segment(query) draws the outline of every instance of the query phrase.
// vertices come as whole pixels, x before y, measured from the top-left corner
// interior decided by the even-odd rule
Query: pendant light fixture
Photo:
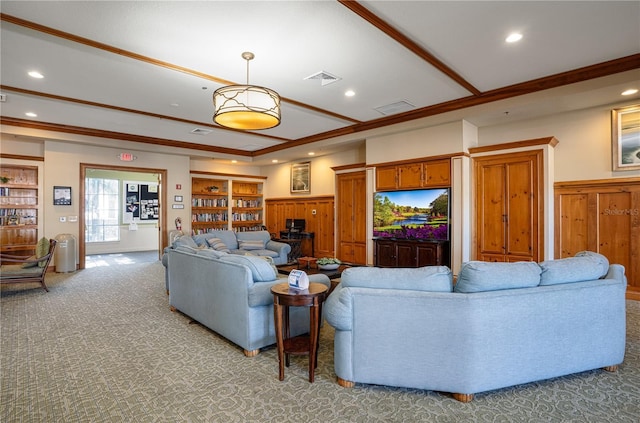
[[[213,94],[214,113],[213,121],[221,126],[241,130],[256,130],[272,128],[280,124],[281,119],[280,102],[280,96],[274,91],[264,87],[249,85],[249,61],[256,57],[250,52],[243,52],[242,57],[247,61],[247,85],[231,85],[217,89]]]

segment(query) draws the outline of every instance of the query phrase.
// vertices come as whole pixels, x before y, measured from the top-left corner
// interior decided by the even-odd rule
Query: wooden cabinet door
[[[573,257],[576,253],[586,250],[597,252],[607,257],[609,262],[624,265],[628,283],[627,288],[628,298],[640,300],[640,178],[614,179],[555,183],[555,258]]]
[[[279,237],[278,233],[279,229],[278,223],[280,219],[278,212],[278,204],[266,202],[265,207],[265,224],[269,232],[275,237]]]
[[[338,249],[337,255],[340,260],[353,263],[366,264],[366,243],[367,239],[366,228],[366,173],[363,171],[349,173],[341,174],[337,175],[337,195],[338,199],[337,212]]]
[[[396,242],[392,241],[376,240],[375,245],[375,252],[376,258],[375,265],[381,267],[397,267],[396,252]]]
[[[542,190],[543,183],[541,170],[542,162],[542,151],[526,152],[483,157],[475,160],[476,196],[476,256],[478,260],[491,261],[539,261],[543,255],[543,235],[541,229],[543,225]]]
[[[393,189],[397,189],[397,170],[396,166],[381,166],[376,168],[376,189],[377,191]]]
[[[476,173],[476,190],[477,240],[478,250],[477,259],[484,261],[497,261],[489,259],[490,256],[505,256],[506,204],[504,197],[506,189],[506,173],[503,163],[480,165]]]
[[[451,164],[449,159],[445,160],[439,160],[423,163],[423,186],[428,187],[446,187],[450,186],[450,182]]]
[[[315,229],[315,257],[331,257],[335,256],[334,245],[334,200],[333,197],[320,200],[315,204],[316,215],[313,215],[313,211],[311,211],[312,217],[316,222]]]
[[[413,164],[408,164],[397,167],[397,184],[398,188],[418,188],[422,186],[422,163],[415,163]]]
[[[416,252],[417,266],[420,267],[425,266],[434,265],[441,262],[441,255],[439,251],[440,244],[433,243],[427,243],[425,244],[420,244],[416,245]]]
[[[416,267],[417,263],[416,250],[416,246],[412,243],[408,243],[398,242],[396,247],[397,267]]]
[[[506,215],[506,236],[505,240],[506,252],[509,261],[529,260],[538,261],[539,257],[534,252],[537,246],[537,230],[538,226],[537,217],[537,204],[539,197],[535,194],[536,170],[534,162],[529,158],[524,158],[506,164],[506,174],[507,178],[506,197],[507,202]]]

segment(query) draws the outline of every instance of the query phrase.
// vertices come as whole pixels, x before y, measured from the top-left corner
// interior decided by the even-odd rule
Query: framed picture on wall
[[[53,205],[72,205],[71,192],[71,187],[67,186],[53,186]]]
[[[612,110],[612,157],[613,161],[612,166],[614,171],[640,170],[640,104]]]
[[[303,163],[297,163],[291,165],[291,184],[290,189],[291,193],[310,193],[310,162]]]

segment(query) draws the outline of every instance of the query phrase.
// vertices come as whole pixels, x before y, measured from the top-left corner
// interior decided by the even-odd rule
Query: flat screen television
[[[374,194],[374,213],[373,238],[379,238],[385,237],[394,238],[423,239],[449,240],[449,217],[450,205],[448,188],[441,188],[437,189],[424,189],[378,192]]]

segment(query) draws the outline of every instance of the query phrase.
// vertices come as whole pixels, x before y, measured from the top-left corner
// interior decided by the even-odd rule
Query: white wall
[[[0,136],[0,153],[8,153],[18,155],[37,157],[44,157],[44,144],[40,141],[27,141],[18,139],[12,135],[1,133]]]
[[[335,195],[335,175],[332,167],[357,163],[364,163],[365,159],[364,150],[364,146],[362,148],[319,157],[296,161],[296,163],[307,162],[311,162],[311,178],[310,182],[311,188],[309,194],[290,194],[290,168],[292,163],[278,164],[262,167],[262,175],[267,177],[267,182],[265,190],[265,198],[310,197],[314,196]]]
[[[189,158],[181,156],[142,152],[136,153],[137,159],[133,162],[122,162],[118,160],[117,156],[123,149],[89,146],[81,146],[63,142],[46,140],[44,144],[44,156],[45,160],[43,189],[44,193],[43,211],[44,215],[44,236],[51,237],[64,233],[72,234],[78,239],[81,229],[78,222],[74,223],[68,221],[64,223],[60,222],[60,217],[79,216],[80,163],[89,164],[124,166],[149,169],[167,169],[167,180],[164,186],[167,191],[167,199],[169,204],[165,205],[167,216],[167,231],[174,228],[173,222],[176,217],[181,216],[184,221],[190,221],[190,214],[188,206],[182,210],[173,210],[170,205],[173,201],[174,195],[184,195],[186,200],[190,194]],[[53,185],[70,186],[72,189],[72,206],[53,206]],[[120,245],[117,251],[134,251],[133,242],[128,245]],[[176,190],[176,183],[188,188],[188,190]],[[138,234],[127,233],[127,237],[138,237]],[[143,238],[147,232],[139,232],[139,238]]]
[[[612,172],[611,109],[625,105],[594,108],[508,124],[479,128],[479,145],[488,145],[514,141],[554,136],[560,142],[555,148],[554,178],[556,182],[613,178],[624,177],[640,177],[640,171]]]
[[[460,119],[460,121],[399,133],[377,137],[369,137],[366,142],[366,164],[374,164],[405,160],[420,157],[436,156],[466,151],[469,146],[470,135],[475,132],[474,126]]]

